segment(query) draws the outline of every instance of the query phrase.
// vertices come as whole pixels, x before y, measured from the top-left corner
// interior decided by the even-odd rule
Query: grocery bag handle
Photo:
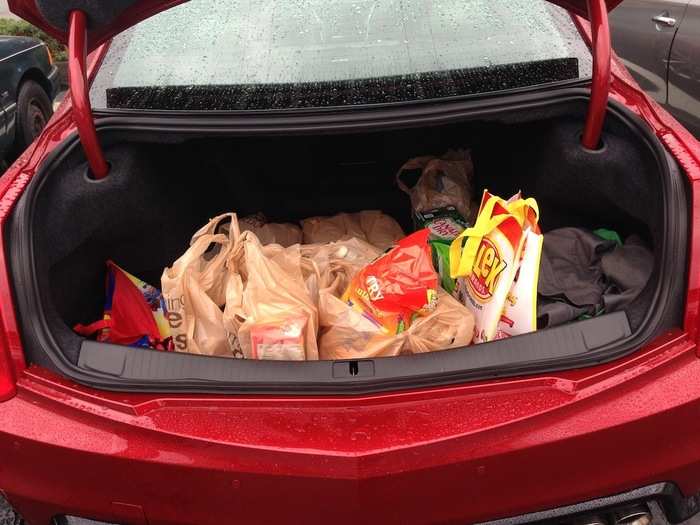
[[[194,233],[194,234],[190,243],[192,246],[196,240],[203,235],[208,235],[219,234],[218,230],[224,220],[230,219],[230,225],[228,234],[229,240],[234,241],[240,237],[240,229],[236,213],[224,213],[213,218],[204,226]]]
[[[539,221],[539,210],[537,202],[534,198],[531,197],[526,199],[519,199],[511,203],[507,203],[507,208],[510,213],[512,213],[521,226],[524,226],[528,219],[527,214],[528,210],[532,210],[535,215],[534,225]]]
[[[415,184],[410,189],[403,180],[402,176],[406,171],[421,170],[421,173],[433,157],[429,156],[423,156],[411,159],[405,162],[397,172],[395,177],[398,187],[406,194],[410,195]]]
[[[172,267],[166,268],[167,275],[171,278],[182,273],[194,263],[199,260],[208,249],[211,243],[224,244],[228,242],[227,237],[223,234],[204,234],[197,238],[194,242],[178,260],[176,260]],[[220,257],[222,253],[226,255],[222,250],[216,257]]]
[[[506,203],[501,199],[495,196],[491,196],[486,202],[479,212],[476,222],[474,226],[463,231],[451,244],[449,253],[450,263],[450,275],[453,279],[459,276],[465,276],[470,274],[482,237],[497,227],[508,218],[514,216],[509,213],[505,213],[492,217],[493,210],[496,204],[500,203],[503,207],[507,209]],[[467,238],[467,242],[463,245],[463,238]]]
[[[482,238],[508,218],[514,218],[522,228],[528,220],[528,211],[532,210],[535,215],[533,226],[537,224],[539,217],[539,208],[535,198],[519,199],[509,203],[498,197],[492,195],[480,210],[475,225],[465,230],[452,242],[449,253],[450,265],[450,276],[454,278],[471,274],[474,261]],[[507,213],[500,214],[492,218],[493,209],[497,203],[506,209]],[[468,241],[463,245],[465,236]]]

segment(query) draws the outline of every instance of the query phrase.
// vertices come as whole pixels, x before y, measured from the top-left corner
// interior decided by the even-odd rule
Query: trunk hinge
[[[89,93],[86,69],[87,55],[87,33],[86,16],[82,11],[76,10],[69,14],[68,53],[69,86],[72,102],[72,110],[80,139],[92,176],[96,179],[102,179],[108,174],[109,167],[98,139],[89,98]]]
[[[587,0],[591,31],[591,46],[593,61],[592,74],[591,97],[582,137],[582,145],[587,149],[595,150],[600,147],[602,130],[607,108],[611,78],[611,44],[607,8],[605,0]]]

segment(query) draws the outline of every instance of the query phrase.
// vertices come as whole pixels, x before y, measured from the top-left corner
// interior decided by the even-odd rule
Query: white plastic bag
[[[176,351],[208,355],[233,356],[232,346],[222,321],[222,307],[225,302],[228,277],[225,263],[240,237],[235,214],[223,214],[213,219],[193,236],[190,246],[182,256],[163,272],[161,280],[162,292],[168,311],[168,320]],[[232,221],[227,234],[215,233],[224,222]]]

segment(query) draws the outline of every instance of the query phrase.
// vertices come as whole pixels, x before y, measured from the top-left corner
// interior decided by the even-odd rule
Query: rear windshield
[[[192,0],[152,17],[114,38],[92,87],[91,97],[94,108],[181,110],[261,110],[358,105],[412,101],[478,94],[590,78],[592,56],[566,11],[543,0],[232,0]]]

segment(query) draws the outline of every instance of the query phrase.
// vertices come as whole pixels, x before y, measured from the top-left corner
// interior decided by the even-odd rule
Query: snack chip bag
[[[449,256],[451,277],[457,278],[456,291],[461,301],[474,312],[475,320],[474,342],[479,343],[529,331],[535,321],[534,310],[531,306],[532,301],[536,301],[536,268],[533,275],[533,260],[540,258],[529,255],[527,266],[520,277],[514,294],[512,290],[521,261],[523,247],[529,231],[539,234],[536,228],[538,212],[535,199],[522,199],[518,193],[507,202],[485,190],[475,225],[467,229],[451,243]],[[506,306],[506,301],[521,296],[532,300],[516,301]],[[530,245],[534,253],[542,247],[533,241]],[[508,324],[518,319],[518,327]],[[505,319],[501,325],[502,315]],[[499,325],[502,329],[499,335]]]
[[[538,226],[538,210],[534,199],[522,199],[520,192],[508,200],[509,210],[515,214],[523,225],[523,242],[518,269],[515,275],[513,283],[506,299],[499,323],[496,337],[499,339],[531,332],[537,330],[537,289],[539,273],[540,260],[544,238]]]
[[[524,243],[521,253],[521,261],[513,283],[505,301],[503,311],[499,321],[496,338],[499,339],[531,332],[537,330],[537,287],[541,254],[543,242],[543,235],[527,227],[524,233]]]
[[[73,329],[81,335],[88,336],[97,333],[97,341],[168,351],[174,350],[173,341],[167,319],[167,310],[163,296],[159,290],[124,270],[112,261],[107,261],[105,300],[103,319],[87,325],[77,324]]]
[[[450,276],[449,254],[450,248],[450,243],[436,240],[428,242],[432,249],[434,267],[439,275],[442,288],[450,294],[455,296],[456,280]]]
[[[381,329],[385,334],[397,334],[405,331],[416,317],[426,315],[436,307],[437,299],[438,276],[433,268],[431,250],[428,244],[429,230],[422,229],[398,241],[396,246],[359,271],[354,277],[341,299]]]
[[[450,243],[469,226],[468,222],[463,218],[454,206],[446,207],[423,212],[417,211],[413,215],[418,228],[427,228],[430,232],[430,243],[433,255],[433,264],[440,277],[440,284],[449,294],[454,294],[456,281],[450,276],[449,259]]]

